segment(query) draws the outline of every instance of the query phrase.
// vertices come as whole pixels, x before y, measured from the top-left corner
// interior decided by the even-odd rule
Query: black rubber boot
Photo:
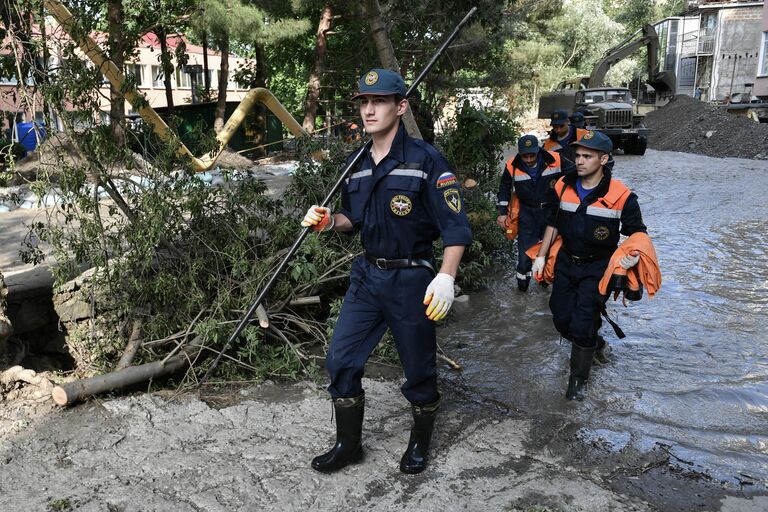
[[[434,426],[435,419],[439,408],[439,400],[433,403],[423,406],[412,405],[414,424],[410,434],[410,438],[408,446],[401,459],[400,466],[401,473],[414,474],[421,473],[427,467],[429,447]]]
[[[593,359],[593,365],[600,366],[606,365],[610,362],[611,348],[605,339],[601,335],[597,335],[597,347],[594,354]]]
[[[572,348],[570,362],[570,373],[566,397],[569,400],[584,400],[583,392],[585,384],[588,379],[593,357],[595,351],[595,347],[585,348],[580,346],[572,342]]]
[[[528,289],[530,281],[530,278],[523,279],[517,278],[517,282],[518,290],[522,292],[526,292]]]
[[[321,472],[332,472],[343,468],[351,463],[358,462],[363,459],[363,453],[361,441],[362,424],[364,415],[364,393],[359,396],[352,398],[341,398],[333,400],[333,405],[335,412],[337,431],[336,443],[328,452],[313,459],[311,463],[312,468]]]

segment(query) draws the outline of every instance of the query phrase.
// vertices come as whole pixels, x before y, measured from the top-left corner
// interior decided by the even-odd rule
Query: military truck
[[[632,97],[628,88],[596,88],[577,91],[574,97],[574,112],[583,112],[586,127],[598,130],[609,136],[615,148],[621,149],[627,154],[643,155],[646,150],[650,130],[643,125],[644,116],[633,113]]]
[[[627,57],[643,46],[647,46],[648,70],[648,83],[654,90],[656,103],[660,104],[674,94],[676,83],[674,71],[659,70],[659,39],[653,25],[646,25],[613,48],[609,49],[594,67],[590,76],[579,77],[561,82],[553,92],[542,95],[539,102],[538,118],[548,119],[554,110],[563,109],[571,113],[579,111],[584,114],[587,127],[604,133],[610,137],[615,148],[622,149],[625,153],[641,155],[645,153],[650,132],[643,124],[644,116],[633,112],[633,100],[629,89],[618,87],[605,87],[604,82],[607,72],[614,64]]]

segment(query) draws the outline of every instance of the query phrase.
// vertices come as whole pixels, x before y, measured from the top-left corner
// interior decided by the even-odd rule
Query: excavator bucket
[[[674,95],[676,90],[676,77],[674,71],[663,71],[656,73],[654,77],[649,78],[648,83],[655,89],[657,98]]]

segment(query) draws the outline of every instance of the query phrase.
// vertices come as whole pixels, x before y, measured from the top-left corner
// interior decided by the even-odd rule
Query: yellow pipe
[[[165,142],[175,142],[179,145],[178,154],[190,159],[195,170],[204,171],[212,167],[246,116],[258,102],[262,103],[274,113],[295,137],[309,135],[302,127],[279,102],[271,92],[264,88],[257,88],[250,90],[217,136],[220,147],[200,158],[196,158],[147,102],[145,98],[134,88],[125,86],[125,76],[100,48],[98,44],[88,35],[84,35],[78,42],[80,48],[114,86],[152,128],[155,133]],[[57,0],[45,0],[45,6],[70,36],[75,28],[75,21],[72,15],[64,5]]]

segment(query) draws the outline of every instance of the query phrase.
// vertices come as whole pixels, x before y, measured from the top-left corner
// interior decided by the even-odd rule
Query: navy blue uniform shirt
[[[549,212],[547,224],[556,227],[563,240],[564,247],[570,254],[581,257],[600,255],[610,256],[616,248],[620,239],[620,235],[629,236],[636,232],[646,232],[636,194],[631,191],[618,218],[608,218],[591,214],[588,207],[607,194],[611,179],[611,170],[604,165],[604,176],[596,187],[591,190],[574,211],[568,211],[561,208],[561,203],[556,202]],[[565,185],[576,190],[577,175],[573,173],[564,176]]]
[[[512,166],[526,172],[531,178],[526,180],[525,176],[513,178],[505,165],[500,181],[499,190],[497,196],[497,207],[499,215],[506,215],[511,196],[514,191],[522,204],[527,206],[557,202],[557,197],[553,188],[555,183],[561,176],[561,169],[557,167],[549,168],[556,160],[547,150],[540,150],[537,160],[535,173],[529,172],[520,155],[516,155],[512,161]]]
[[[362,158],[358,167],[352,170],[342,191],[342,206],[340,212],[350,219],[355,231],[360,233],[362,245],[367,253],[380,258],[431,258],[433,241],[441,236],[443,246],[470,245],[472,241],[471,230],[459,189],[458,180],[444,157],[430,144],[408,136],[401,121],[389,153],[376,166],[370,152]],[[354,152],[347,161],[352,159]]]

